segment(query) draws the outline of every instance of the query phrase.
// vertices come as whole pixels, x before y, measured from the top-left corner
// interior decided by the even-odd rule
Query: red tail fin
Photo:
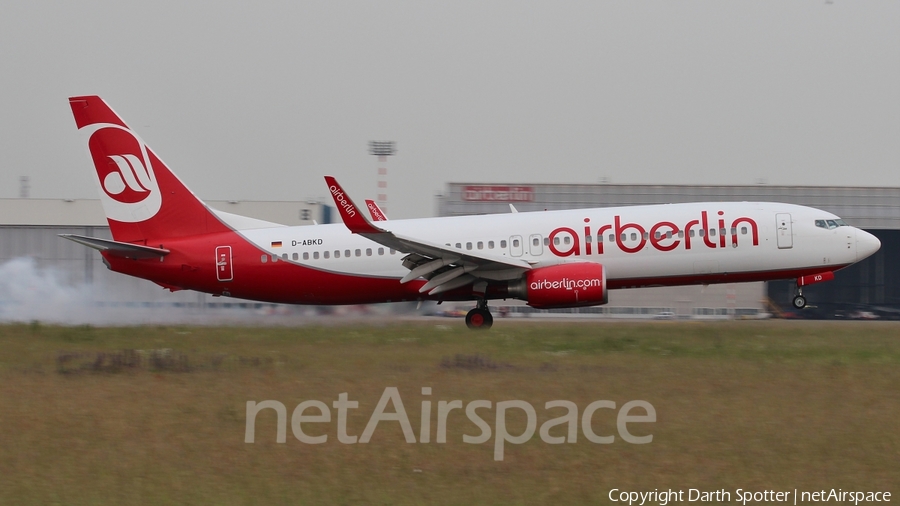
[[[101,98],[96,96],[82,96],[69,99],[77,127],[84,135],[96,172],[102,204],[115,240],[125,242],[156,242],[166,239],[229,230],[209,210],[168,168]]]

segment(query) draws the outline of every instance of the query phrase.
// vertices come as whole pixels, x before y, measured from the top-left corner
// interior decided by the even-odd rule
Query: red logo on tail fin
[[[161,207],[162,197],[154,172],[150,154],[145,144],[132,132],[123,126],[109,123],[95,123],[82,127],[88,138],[88,145],[102,192],[104,209],[109,218],[124,222],[138,222],[143,221],[155,215]]]

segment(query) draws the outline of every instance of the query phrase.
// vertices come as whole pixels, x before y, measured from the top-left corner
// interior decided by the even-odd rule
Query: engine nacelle
[[[608,300],[607,283],[605,267],[600,264],[585,262],[569,263],[532,269],[520,280],[510,282],[509,295],[527,301],[528,305],[540,309],[592,306],[606,304]]]

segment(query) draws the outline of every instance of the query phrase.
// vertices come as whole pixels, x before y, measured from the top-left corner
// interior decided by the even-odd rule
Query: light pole
[[[377,196],[376,201],[382,212],[387,213],[387,204],[388,200],[387,185],[387,169],[386,167],[387,157],[392,156],[396,153],[395,141],[369,141],[369,151],[371,155],[377,156],[378,160],[377,179]]]

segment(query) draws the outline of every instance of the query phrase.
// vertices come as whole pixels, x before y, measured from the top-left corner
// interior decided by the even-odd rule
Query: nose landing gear
[[[465,319],[467,327],[473,330],[490,329],[493,323],[493,318],[487,306],[487,301],[483,299],[478,301],[477,306],[468,312]]]

